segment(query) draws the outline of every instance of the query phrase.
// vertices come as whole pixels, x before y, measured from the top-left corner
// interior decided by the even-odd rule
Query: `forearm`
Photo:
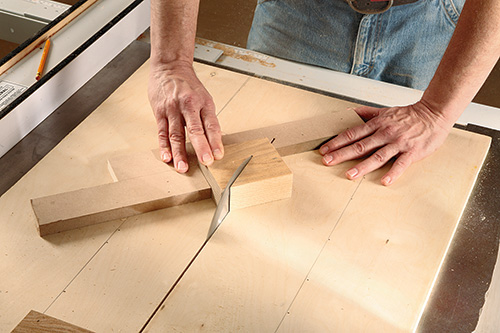
[[[167,64],[175,62],[184,62],[191,64],[193,60],[199,0],[151,0],[151,61],[152,65],[158,65]]]
[[[472,100],[488,76],[500,56],[500,0],[467,0],[452,38],[437,70],[429,86],[424,93],[422,101],[428,108],[444,119],[450,124],[454,123]]]

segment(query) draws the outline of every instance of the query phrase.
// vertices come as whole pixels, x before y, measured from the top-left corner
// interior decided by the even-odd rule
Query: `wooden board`
[[[198,168],[194,168],[184,175],[180,175],[175,172],[165,172],[149,176],[140,177],[113,183],[32,199],[31,203],[37,219],[37,227],[40,235],[43,236],[128,217],[152,211],[206,199],[211,198],[211,189],[201,172]]]
[[[161,304],[204,241],[215,206],[211,200],[206,200],[49,236],[45,239],[38,237],[29,199],[111,182],[105,163],[109,156],[145,151],[157,146],[156,125],[150,110],[146,92],[147,63],[9,191],[0,198],[0,270],[2,277],[0,288],[0,331],[11,331],[31,308],[96,332],[140,330]],[[355,182],[347,181],[343,175],[353,162],[330,168],[322,166],[319,154],[312,152],[284,158],[296,177],[292,198],[232,212],[168,298],[164,308],[151,322],[150,329],[182,325],[189,327],[221,327],[226,331],[247,329],[257,331],[285,319],[289,305],[299,319],[299,306],[294,310],[293,298],[299,299],[301,287],[326,251],[327,238],[335,234],[337,221],[347,230],[350,224],[341,215],[359,184],[359,191],[370,178]],[[214,97],[223,131],[233,133],[337,112],[356,117],[347,107],[354,104],[198,64],[195,70]],[[481,163],[464,164],[462,158],[471,163],[467,154],[463,153],[459,162],[450,161],[456,180],[463,167],[477,174]],[[380,265],[398,253],[402,248],[396,247],[383,254],[371,253],[372,263]],[[442,258],[426,258],[425,263],[408,256],[405,262],[413,263],[408,272],[427,265],[427,260],[441,262]],[[176,321],[163,321],[166,310],[173,307],[172,300],[180,300],[172,311],[181,315]],[[418,181],[436,169],[416,166]],[[447,244],[451,236],[434,233],[433,241]],[[411,236],[408,231],[393,223],[393,233]],[[345,317],[362,323],[364,312]],[[192,279],[191,269],[203,273],[197,282]],[[195,315],[187,325],[182,310]],[[453,209],[436,201],[434,209]],[[396,206],[391,211],[405,214],[405,208]],[[448,189],[439,186],[436,191],[446,196]],[[397,188],[391,186],[386,193],[390,197]],[[417,255],[427,240],[420,240]],[[395,270],[393,280],[402,271]],[[478,152],[485,148],[475,147]]]
[[[296,175],[293,200],[277,205],[238,211],[220,226],[218,231],[162,306],[147,328],[151,332],[167,330],[190,331],[201,329],[211,331],[229,330],[256,331],[355,331],[386,332],[411,331],[416,327],[472,186],[490,143],[489,138],[455,129],[442,149],[431,157],[418,163],[393,187],[380,186],[379,179],[387,169],[377,171],[357,183],[345,182],[341,171],[350,166],[336,166],[334,175],[328,174],[311,153],[286,157],[286,161]],[[211,280],[200,283],[200,276],[211,276]]]
[[[32,310],[27,315],[14,329],[11,333],[56,333],[60,332],[63,333],[67,332],[80,333],[89,333],[93,332],[54,318]]]
[[[211,187],[213,192],[213,197],[218,205],[221,198],[222,194],[233,174],[240,164],[250,156],[253,156],[250,161],[231,187],[229,206],[231,210],[243,208],[278,200],[290,198],[292,191],[293,177],[292,173],[276,150],[269,141],[268,137],[257,140],[249,141],[225,146],[225,154],[224,159],[215,162],[209,167],[200,164],[200,168]]]
[[[165,292],[175,281],[205,239],[215,205],[209,200],[152,213],[144,214],[140,217],[106,223],[40,238],[29,199],[108,183],[112,181],[106,166],[108,156],[126,154],[157,146],[156,125],[147,97],[148,64],[146,63],[95,111],[8,191],[0,197],[0,272],[2,276],[0,287],[0,331],[10,331],[33,309],[97,332],[127,327],[133,331],[138,331],[161,300]],[[222,109],[249,77],[197,63],[196,68],[198,76],[210,91],[218,109]],[[81,286],[81,297],[73,297],[74,289],[69,286]],[[63,310],[51,312],[61,301]],[[86,273],[95,273],[89,281],[85,279]],[[121,270],[114,270],[117,264]]]
[[[269,332],[275,330],[318,255],[359,184],[348,180],[343,175],[344,165],[326,169],[321,163],[317,151],[285,157],[285,161],[294,174],[294,189],[290,199],[234,211],[229,214],[177,286],[162,305],[161,309],[146,328],[147,332],[179,331],[188,332],[203,330],[214,332],[222,331]]]

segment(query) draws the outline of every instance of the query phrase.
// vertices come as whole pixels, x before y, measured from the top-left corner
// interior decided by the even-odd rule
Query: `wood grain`
[[[394,187],[380,186],[379,180],[387,168],[371,174],[350,189],[343,187],[341,170],[347,169],[349,165],[337,166],[338,178],[328,174],[331,169],[314,166],[314,156],[310,153],[284,158],[296,177],[292,202],[283,202],[279,213],[271,205],[240,210],[230,215],[178,285],[167,299],[147,329],[153,333],[165,329],[187,331],[202,329],[210,331],[228,330],[259,331],[351,331],[387,332],[412,331],[418,322],[469,194],[491,139],[455,129],[441,150],[430,158],[415,164]],[[288,223],[302,225],[288,234]],[[321,229],[316,223],[327,223],[330,230]],[[211,276],[210,281],[199,282],[199,276]],[[326,215],[319,218],[319,211]],[[298,163],[306,159],[310,163]]]
[[[103,185],[112,181],[106,166],[107,157],[141,151],[157,145],[156,124],[149,105],[146,86],[150,64],[146,63],[127,81],[8,191],[0,197],[0,270],[2,277],[0,287],[0,331],[11,331],[31,309],[44,310],[49,315],[98,332],[106,332],[119,329],[138,331],[164,296],[164,292],[172,285],[205,239],[215,207],[211,199],[129,218],[125,221],[118,220],[40,238],[35,227],[36,221],[29,199],[89,187]],[[209,90],[218,108],[222,109],[248,78],[243,75],[195,63],[196,74]],[[113,265],[119,263],[120,270],[112,271]]]
[[[161,306],[160,310],[146,329],[147,332],[179,331],[188,332],[203,330],[212,332],[223,331],[266,332],[275,330],[325,242],[359,184],[348,180],[343,176],[345,165],[325,169],[316,151],[284,157],[285,161],[294,174],[294,184],[292,198],[237,210],[229,214],[177,286]]]
[[[423,161],[417,163],[404,174],[402,179],[390,187],[379,186],[379,180],[387,169],[367,175],[343,215],[286,316],[279,331],[335,331],[406,332],[415,330],[456,229],[471,190],[490,144],[491,138],[459,130],[454,130],[438,152]]]
[[[238,209],[273,201],[290,198],[292,191],[293,177],[292,173],[274,147],[270,143],[268,138],[256,140],[225,146],[225,156],[222,160],[216,161],[212,165],[208,167],[200,165],[201,170],[212,189],[214,200],[219,203],[223,191],[226,187],[233,174],[242,162],[250,156],[253,156],[248,164],[231,187],[231,192],[229,204],[231,210]]]
[[[14,329],[11,333],[57,333],[59,332],[64,333],[68,332],[81,333],[89,333],[93,332],[60,320],[32,310],[27,315]]]
[[[206,199],[211,198],[211,190],[200,170],[194,167],[188,174],[181,175],[175,172],[166,172],[150,176],[146,176],[98,186],[32,199],[31,203],[37,219],[37,227],[41,236],[47,235],[132,216],[148,212]]]

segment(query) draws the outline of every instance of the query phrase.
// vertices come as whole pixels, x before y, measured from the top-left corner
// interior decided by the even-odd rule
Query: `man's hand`
[[[148,90],[149,98],[158,126],[158,134],[161,157],[164,162],[169,162],[173,159],[176,170],[182,174],[188,171],[188,164],[185,144],[186,132],[196,152],[199,161],[206,165],[211,165],[215,159],[221,159],[223,155],[223,147],[220,128],[215,112],[215,106],[211,96],[196,76],[190,63],[178,62],[152,68],[150,74]]]
[[[395,157],[395,161],[389,172],[383,176],[381,181],[383,185],[389,185],[396,181],[411,164],[426,157],[439,148],[446,138],[454,123],[448,121],[439,114],[432,111],[421,102],[409,106],[388,108],[360,107],[354,110],[366,121],[366,123],[347,130],[325,144],[320,148],[320,152],[323,156],[323,164],[331,166],[346,161],[368,156],[367,158],[346,172],[346,176],[350,179],[356,179],[362,177],[370,172],[380,168]]]

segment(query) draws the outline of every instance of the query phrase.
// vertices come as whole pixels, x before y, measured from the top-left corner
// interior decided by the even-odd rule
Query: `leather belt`
[[[386,1],[380,0],[345,0],[353,10],[362,14],[379,14],[384,12],[390,9],[391,7],[401,5],[413,3],[419,0],[390,0]]]

